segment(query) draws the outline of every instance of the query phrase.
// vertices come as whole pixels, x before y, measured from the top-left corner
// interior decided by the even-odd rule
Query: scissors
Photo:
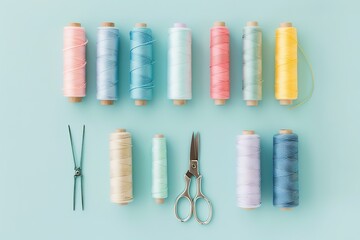
[[[201,188],[201,184],[202,176],[199,172],[199,160],[198,156],[199,148],[199,133],[197,133],[195,137],[193,132],[192,136],[190,152],[189,169],[184,176],[186,186],[184,190],[177,198],[174,205],[174,210],[176,218],[182,222],[186,222],[191,218],[193,214],[198,223],[206,225],[211,221],[212,215],[212,205],[209,199],[202,193]],[[209,211],[207,219],[203,221],[198,217],[197,213],[196,204],[199,199],[205,200],[208,206],[208,211]],[[178,213],[178,209],[179,201],[183,198],[188,200],[190,204],[189,214],[185,218],[181,218]],[[197,191],[195,197],[191,199],[190,192],[191,178],[194,176],[196,179]]]

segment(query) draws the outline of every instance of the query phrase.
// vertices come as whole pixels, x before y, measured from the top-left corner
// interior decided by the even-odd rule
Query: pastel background
[[[358,102],[360,83],[358,75],[360,33],[357,28],[360,21],[358,1],[312,0],[295,1],[283,0],[261,1],[196,1],[192,0],[172,1],[161,0],[143,1],[84,1],[48,1],[44,0],[12,1],[1,0],[0,13],[1,26],[0,47],[0,191],[0,239],[193,239],[332,239],[357,239],[360,232],[358,225],[360,193],[359,180],[359,122],[360,112]],[[274,98],[274,42],[275,30],[282,21],[291,21],[297,27],[299,40],[315,70],[316,88],[312,100],[294,111],[280,106]],[[292,128],[300,137],[300,207],[285,213],[272,206],[272,136],[281,128]],[[186,106],[176,107],[167,99],[166,88],[167,30],[176,21],[186,22],[193,31],[193,98]],[[253,129],[261,135],[262,151],[262,207],[253,211],[244,211],[235,206],[235,136],[244,129]],[[214,204],[214,218],[209,226],[201,226],[193,220],[185,224],[178,222],[173,215],[173,204],[176,196],[184,188],[183,175],[187,168],[191,132],[196,130],[201,132],[201,171],[204,177],[203,190]],[[136,22],[147,22],[155,37],[155,80],[154,99],[145,107],[135,107],[129,96],[129,32]],[[121,32],[120,99],[113,107],[100,106],[95,96],[96,29],[102,21],[114,21]],[[82,104],[70,104],[62,95],[62,27],[73,21],[79,21],[86,28],[88,40],[87,95]],[[109,202],[109,172],[108,135],[118,127],[126,128],[133,134],[134,190],[135,201],[124,208]],[[248,20],[258,20],[263,30],[263,46],[264,92],[263,100],[257,108],[246,107],[241,95],[241,58],[242,28]],[[224,107],[215,106],[209,96],[209,30],[215,20],[225,20],[231,32],[231,98]],[[169,182],[169,197],[163,206],[156,205],[151,197],[151,138],[156,133],[164,133],[168,140]],[[79,151],[82,124],[87,124],[84,171],[85,193],[85,211],[72,211],[73,168],[66,124],[73,126],[76,147]],[[305,97],[310,85],[310,75],[303,57],[299,56],[300,97]]]

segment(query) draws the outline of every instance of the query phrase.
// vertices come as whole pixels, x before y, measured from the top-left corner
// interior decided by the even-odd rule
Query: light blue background
[[[68,0],[58,1],[35,0],[29,1],[2,1],[0,10],[1,29],[0,44],[0,127],[0,239],[221,239],[356,239],[360,233],[358,225],[360,193],[359,180],[359,113],[358,100],[360,82],[358,78],[359,50],[359,1],[274,0],[270,1],[196,1],[192,0],[174,1],[159,0],[145,1],[72,1]],[[299,40],[309,57],[315,71],[316,89],[310,102],[292,111],[280,106],[274,98],[274,34],[279,22],[292,21],[298,30]],[[272,206],[272,136],[281,128],[292,128],[300,136],[300,207],[290,212],[282,212]],[[193,31],[193,99],[185,107],[176,107],[166,98],[166,73],[167,29],[176,21],[186,22]],[[262,193],[263,205],[255,211],[244,211],[235,206],[235,136],[244,129],[255,129],[262,137]],[[204,227],[194,221],[184,224],[178,222],[173,215],[173,200],[183,188],[183,175],[186,171],[190,139],[192,130],[201,131],[201,171],[204,176],[203,190],[213,202],[215,213],[211,224]],[[155,98],[145,107],[135,107],[128,94],[129,44],[128,32],[136,22],[147,22],[155,37]],[[103,21],[115,21],[121,32],[120,100],[113,106],[101,107],[95,97],[96,28]],[[82,104],[70,104],[62,95],[62,27],[73,21],[80,21],[86,29],[88,38],[87,95]],[[129,206],[121,207],[109,202],[109,178],[108,135],[118,127],[127,128],[133,135],[134,190],[135,200]],[[246,107],[241,96],[241,54],[242,28],[248,20],[258,20],[263,30],[264,99],[257,108]],[[209,97],[209,30],[215,20],[225,20],[231,31],[231,73],[232,81],[231,98],[225,106],[217,108]],[[151,139],[154,133],[164,133],[168,140],[169,182],[169,197],[164,206],[156,206],[151,196]],[[82,123],[87,126],[84,169],[86,212],[71,210],[73,173],[71,154],[66,127],[68,123],[73,127],[76,146],[79,150]],[[304,98],[309,89],[310,76],[303,57],[299,56],[300,95]]]

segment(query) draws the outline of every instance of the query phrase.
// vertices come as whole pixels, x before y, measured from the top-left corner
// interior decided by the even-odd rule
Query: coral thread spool
[[[135,100],[135,105],[138,106],[145,106],[147,104],[147,100],[137,100],[139,99]],[[147,26],[147,24],[145,23],[136,23],[135,26],[135,28],[146,28]]]
[[[72,103],[77,103],[81,102],[83,97],[68,97],[68,101]],[[70,22],[68,26],[71,27],[81,27],[81,23],[76,22],[72,22],[71,24]]]
[[[220,94],[214,94],[211,90],[211,94],[214,101],[215,105],[225,105],[227,99],[229,99],[230,89],[230,74],[229,70],[230,66],[229,40],[227,43],[227,49],[225,49],[227,56],[223,53],[215,57],[214,55],[219,52],[219,48],[215,50],[214,45],[219,41],[212,36],[211,36],[210,43],[211,56],[210,61],[210,66],[211,88],[220,87],[215,85],[215,77],[213,73],[215,67],[217,69],[222,68],[222,73],[216,73],[218,76],[219,74],[224,78],[228,78],[224,80],[222,84],[226,86],[220,86],[224,89],[217,89],[224,92]],[[213,28],[222,28],[228,32],[226,27],[226,23],[222,21],[218,21],[213,23]],[[224,51],[225,47],[220,50]],[[211,35],[212,33],[213,29],[211,29]],[[222,66],[216,66],[220,64]],[[221,44],[226,44],[225,42]]]
[[[280,105],[291,105],[293,101],[293,100],[297,99],[297,94],[296,92],[296,96],[291,98],[289,97],[285,98],[281,96],[276,96],[277,100],[279,100]],[[293,26],[291,22],[282,22],[284,23],[280,23],[280,28],[292,28]],[[297,58],[293,59],[292,60],[292,61],[295,65],[294,74],[296,75],[295,77],[294,75],[296,83],[296,87],[297,89]],[[277,93],[277,91],[276,87],[278,84],[278,75],[279,75],[281,71],[278,71],[277,67],[276,66],[275,83],[275,93]],[[296,53],[297,55],[297,45],[292,51]],[[277,65],[278,58],[277,56],[275,60],[275,61]],[[285,66],[287,65],[283,63],[282,63],[281,64]],[[292,39],[295,40],[297,43],[297,39]],[[276,48],[279,48],[279,46],[276,46]],[[288,82],[291,80],[287,79]],[[277,44],[278,44],[277,40],[276,43]],[[287,83],[288,85],[290,84],[288,83]]]
[[[104,22],[99,26],[103,27],[107,27],[111,28],[116,26],[115,25],[113,22]],[[113,105],[114,101],[115,100],[100,100],[100,104],[103,105]]]
[[[260,101],[257,100],[246,100],[246,105],[249,106],[258,106],[258,102]],[[258,22],[256,21],[251,21],[247,22],[246,26],[255,27],[256,27],[258,26]]]

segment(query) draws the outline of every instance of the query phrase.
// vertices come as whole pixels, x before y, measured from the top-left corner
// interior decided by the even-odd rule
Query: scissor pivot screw
[[[76,170],[75,168],[75,172],[74,176],[81,176],[81,168],[77,168]]]
[[[196,168],[196,165],[194,164],[192,164],[192,168]]]

